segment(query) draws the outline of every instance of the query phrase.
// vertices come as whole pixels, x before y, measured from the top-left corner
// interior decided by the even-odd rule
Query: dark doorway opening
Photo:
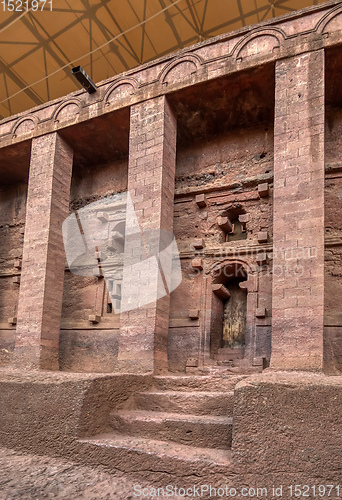
[[[239,285],[245,279],[241,278],[234,278],[225,284],[230,293],[230,298],[225,301],[223,305],[223,327],[221,348],[239,348],[245,345],[246,322],[247,304],[247,296],[244,290],[241,289]]]

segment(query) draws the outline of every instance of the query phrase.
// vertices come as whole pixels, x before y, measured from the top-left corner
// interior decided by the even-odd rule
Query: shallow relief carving
[[[175,58],[163,68],[160,74],[158,79],[161,85],[165,87],[182,82],[183,82],[192,78],[197,74],[204,64],[202,58],[197,55],[193,54],[189,54],[184,56],[180,58]]]
[[[279,29],[273,29],[271,30],[264,30],[255,32],[242,39],[236,46],[233,51],[233,58],[240,62],[255,57],[259,57],[267,55],[271,55],[280,50],[287,36]]]
[[[61,104],[53,114],[53,122],[55,126],[64,123],[74,123],[78,121],[81,110],[82,103],[78,100],[71,100],[73,101],[68,101]]]
[[[342,28],[342,9],[339,5],[338,7],[324,15],[318,23],[316,27],[316,31],[321,34],[328,34],[337,32],[341,32]]]
[[[110,86],[105,95],[103,100],[105,106],[109,106],[121,102],[119,101],[124,101],[128,98],[136,93],[138,89],[139,85],[137,80],[133,78],[128,78],[117,81]]]
[[[37,121],[36,117],[32,116],[32,118],[30,117],[26,117],[21,119],[14,125],[12,133],[12,138],[15,139],[19,137],[24,135],[27,136],[31,136],[35,130],[37,126]]]

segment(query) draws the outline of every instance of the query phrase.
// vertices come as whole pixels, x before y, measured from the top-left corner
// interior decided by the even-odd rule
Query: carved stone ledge
[[[212,290],[215,295],[223,300],[228,300],[230,297],[230,293],[228,289],[222,284],[216,284],[212,285]]]

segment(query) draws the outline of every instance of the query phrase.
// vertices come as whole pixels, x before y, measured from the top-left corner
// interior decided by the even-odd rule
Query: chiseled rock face
[[[296,484],[307,484],[305,478],[316,477],[334,478],[341,467],[342,380],[338,377],[329,377],[317,374],[276,372],[269,372],[248,378],[238,383],[235,389],[234,410],[233,456],[246,473],[252,472],[257,474],[266,470],[271,474],[297,475]]]

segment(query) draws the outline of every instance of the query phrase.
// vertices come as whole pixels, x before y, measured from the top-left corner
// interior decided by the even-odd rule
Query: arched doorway
[[[217,359],[217,355],[222,355],[233,349],[238,358],[244,356],[244,348],[249,341],[247,315],[247,310],[248,296],[246,287],[240,284],[248,280],[248,272],[249,268],[247,264],[241,261],[229,261],[216,266],[213,270],[212,275],[212,287],[210,333],[210,359]]]

